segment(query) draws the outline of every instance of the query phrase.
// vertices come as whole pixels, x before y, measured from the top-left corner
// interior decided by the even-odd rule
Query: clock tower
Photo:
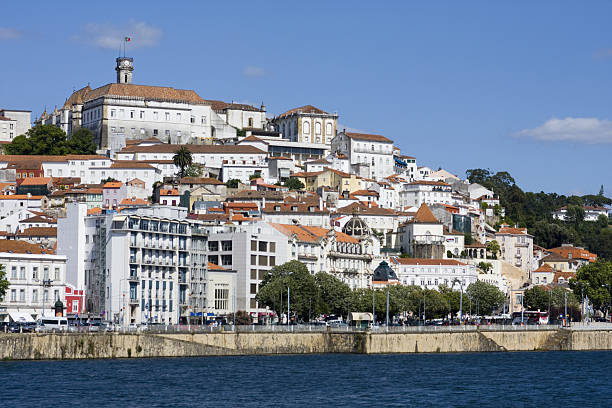
[[[122,84],[132,84],[132,73],[134,69],[133,64],[133,58],[127,57],[119,57],[115,59],[117,64],[116,68],[117,75],[117,83]]]

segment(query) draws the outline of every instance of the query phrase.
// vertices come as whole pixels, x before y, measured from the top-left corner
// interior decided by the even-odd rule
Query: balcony
[[[417,244],[442,244],[446,241],[444,236],[430,235],[414,235],[412,238],[412,243]]]

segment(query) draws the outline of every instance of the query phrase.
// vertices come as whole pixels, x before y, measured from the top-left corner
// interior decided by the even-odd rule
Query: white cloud
[[[243,68],[242,73],[245,77],[254,78],[258,78],[262,77],[266,75],[266,71],[262,67],[254,66],[247,66]]]
[[[542,141],[572,141],[593,144],[608,143],[612,143],[612,121],[593,118],[573,118],[569,117],[562,119],[553,118],[549,120],[542,125],[535,128],[522,130],[516,134],[520,137],[527,137]]]
[[[0,40],[5,40],[18,39],[22,37],[22,32],[16,29],[7,27],[0,27]]]
[[[82,31],[78,38],[80,40],[98,47],[103,48],[118,50],[122,44],[124,37],[130,37],[131,40],[128,45],[128,48],[137,48],[152,47],[157,45],[162,35],[161,30],[144,22],[140,22],[131,20],[126,23],[119,26],[107,23],[89,23],[82,27]]]

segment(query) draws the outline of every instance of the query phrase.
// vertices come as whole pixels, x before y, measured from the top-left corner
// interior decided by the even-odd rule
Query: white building
[[[405,207],[419,207],[423,204],[452,204],[452,199],[451,197],[452,189],[450,185],[444,182],[419,180],[404,185],[403,188],[399,193],[400,206]]]
[[[56,255],[51,251],[47,251],[36,245],[21,241],[5,240],[0,240],[0,263],[3,267],[9,282],[9,287],[4,298],[0,300],[0,321],[7,321],[9,316],[13,321],[33,321],[42,316],[54,316],[53,307],[56,301],[60,299],[65,305],[66,269],[66,256]]]
[[[518,268],[523,271],[525,280],[530,279],[534,267],[533,262],[533,236],[528,233],[526,228],[514,228],[506,226],[502,226],[499,231],[495,234],[495,240],[499,243],[501,252],[498,256],[506,262]]]
[[[381,135],[356,133],[345,132],[339,132],[330,145],[333,153],[345,155],[349,160],[352,172],[360,176],[373,179],[380,180],[393,174],[394,167],[393,146],[393,141]]]
[[[372,259],[379,258],[380,252],[380,245],[377,239],[371,235],[365,223],[358,217],[354,217],[344,226],[343,231],[309,226],[281,224],[270,224],[287,238],[288,259],[303,262],[311,274],[322,272],[329,273],[348,285],[351,289],[368,288],[373,271]]]
[[[584,212],[584,221],[597,221],[601,215],[608,217],[608,211],[605,207],[591,206],[583,206]],[[567,211],[567,207],[565,206],[552,213],[554,219],[558,219],[564,221],[568,220]]]
[[[282,134],[284,138],[294,142],[329,145],[336,134],[338,115],[329,113],[310,105],[295,108],[279,115],[271,120],[274,127]]]
[[[286,237],[267,223],[263,222],[258,222],[252,224],[236,226],[226,226],[222,232],[214,232],[209,234],[208,249],[208,261],[219,266],[236,271],[236,296],[237,310],[245,310],[257,319],[270,313],[266,308],[259,305],[255,298],[262,280],[274,266],[283,264],[289,260],[287,256],[288,252]]]
[[[5,141],[10,142],[17,136],[25,134],[31,128],[31,111],[25,110],[18,110],[0,109],[0,141]]]
[[[391,257],[389,265],[395,270],[401,284],[418,286],[428,289],[438,289],[441,284],[459,291],[462,286],[464,291],[470,284],[478,281],[478,272],[475,266],[452,259],[431,259],[409,258]]]

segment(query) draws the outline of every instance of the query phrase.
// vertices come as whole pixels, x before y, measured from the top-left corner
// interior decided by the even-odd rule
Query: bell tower
[[[132,73],[134,69],[133,64],[133,58],[129,57],[120,57],[116,58],[116,64],[117,64],[115,69],[117,73],[117,83],[122,84],[132,84]]]

